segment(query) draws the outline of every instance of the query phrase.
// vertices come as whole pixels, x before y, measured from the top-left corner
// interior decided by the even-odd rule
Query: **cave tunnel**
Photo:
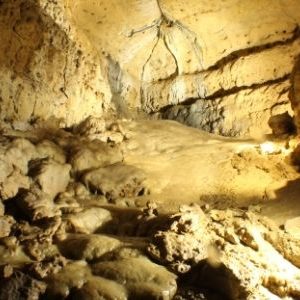
[[[300,0],[43,0],[0,0],[0,300],[66,299],[89,300],[161,299],[166,300],[255,300],[300,299]]]

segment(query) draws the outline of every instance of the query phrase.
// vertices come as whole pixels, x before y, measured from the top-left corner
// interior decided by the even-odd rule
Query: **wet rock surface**
[[[226,200],[228,196],[216,199],[214,188],[196,203],[189,202],[181,206],[180,196],[188,197],[188,190],[176,198],[176,188],[171,195],[178,206],[169,203],[163,191],[156,188],[157,180],[167,181],[149,170],[156,167],[155,158],[159,153],[165,160],[165,164],[159,165],[172,176],[179,170],[182,178],[187,176],[180,168],[182,152],[190,159],[199,155],[198,149],[217,147],[222,155],[222,168],[230,166],[236,181],[258,174],[270,177],[270,182],[297,179],[297,174],[284,160],[283,152],[286,148],[265,155],[261,147],[244,142],[223,140],[204,134],[201,138],[198,132],[184,128],[174,123],[135,123],[127,120],[108,126],[90,117],[83,125],[70,130],[37,126],[30,131],[7,130],[3,135],[1,150],[3,154],[1,182],[2,191],[12,190],[1,194],[0,229],[0,299],[208,299],[298,299],[300,295],[300,239],[295,233],[299,228],[299,219],[289,217],[282,227],[260,213],[259,207],[246,205],[236,206]],[[188,151],[173,138],[186,131],[187,143],[198,140]],[[21,185],[19,180],[6,181],[15,171],[27,181]],[[139,139],[139,130],[146,130],[151,141]],[[103,138],[111,135],[112,131],[121,135],[124,139]],[[189,177],[198,176],[199,169],[190,169]],[[264,183],[260,180],[252,182],[253,190]],[[205,181],[196,193],[202,194],[206,185]],[[144,158],[134,160],[131,153]],[[13,152],[19,160],[13,160]],[[89,149],[88,159],[85,151]]]

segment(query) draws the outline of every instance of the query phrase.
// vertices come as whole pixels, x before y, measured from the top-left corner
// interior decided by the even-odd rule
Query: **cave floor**
[[[7,127],[2,127],[0,189],[2,202],[0,219],[2,226],[0,232],[1,274],[0,299],[139,299],[144,297],[151,299],[298,299],[300,292],[300,231],[299,213],[300,174],[289,162],[289,155],[296,140],[285,141],[242,139],[220,137],[170,121],[125,121],[109,122],[91,118],[76,128],[66,130],[47,124],[39,124],[27,131],[13,130]]]
[[[215,208],[219,208],[257,206],[261,213],[272,218],[276,222],[281,224],[289,218],[298,216],[300,212],[299,198],[300,192],[300,187],[299,183],[300,175],[296,169],[289,164],[287,156],[289,152],[285,146],[285,142],[275,142],[264,140],[226,138],[214,135],[192,128],[184,126],[172,121],[145,121],[136,123],[123,123],[124,130],[129,132],[130,138],[124,145],[124,162],[142,169],[147,173],[147,183],[152,194],[139,198],[141,202],[155,198],[162,210],[177,210],[181,204],[187,204],[196,203],[200,205],[209,204]],[[271,145],[271,149],[264,149],[265,145]]]

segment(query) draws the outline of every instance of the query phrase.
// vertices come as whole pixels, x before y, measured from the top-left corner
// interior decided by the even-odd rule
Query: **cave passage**
[[[300,299],[300,5],[299,0],[189,0],[72,0],[0,0],[0,300],[134,300],[138,299],[187,300],[287,300]]]

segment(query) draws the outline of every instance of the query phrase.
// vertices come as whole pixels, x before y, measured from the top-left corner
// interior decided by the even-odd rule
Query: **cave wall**
[[[65,119],[68,125],[77,123],[90,114],[102,116],[115,111],[127,116],[137,112],[145,112],[157,118],[174,119],[191,126],[228,136],[249,135],[269,131],[267,123],[270,116],[291,110],[289,96],[292,84],[291,73],[300,54],[300,5],[298,0],[229,0],[203,1],[191,0],[188,5],[184,0],[109,0],[59,0],[55,1],[37,0],[17,0],[8,2],[0,0],[0,17],[2,42],[0,48],[0,97],[1,103],[0,118],[8,120],[31,120],[39,117],[46,118],[52,115]]]
[[[291,83],[292,87],[290,91],[290,97],[292,105],[295,115],[296,125],[298,130],[298,134],[300,131],[300,56],[293,70],[291,78]]]
[[[101,115],[106,104],[105,99],[109,99],[109,90],[102,77],[98,55],[84,35],[77,31],[75,26],[68,21],[67,12],[61,1],[51,1],[16,0],[14,1],[0,1],[0,34],[1,38],[0,51],[0,118],[9,122],[32,121],[38,118],[46,119],[52,116],[64,119],[67,125],[73,124],[82,120],[91,114]]]

